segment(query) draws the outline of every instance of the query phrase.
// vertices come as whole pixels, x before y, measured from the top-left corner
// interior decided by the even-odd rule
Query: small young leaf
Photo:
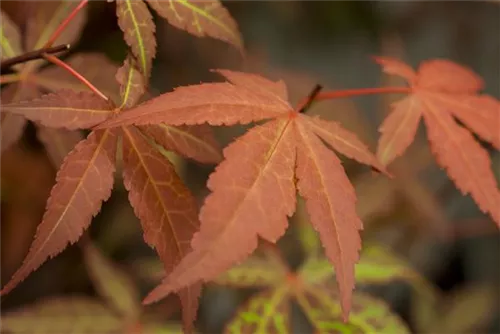
[[[155,56],[156,52],[155,26],[150,13],[145,3],[141,0],[116,0],[116,11],[119,26],[124,33],[125,42],[130,46],[132,52],[137,59],[142,73],[146,79],[149,79],[151,72],[152,60]]]
[[[28,253],[21,266],[14,274],[10,281],[2,288],[1,295],[8,293],[49,258],[53,257],[59,253],[69,244],[76,242],[83,232],[89,225],[92,217],[98,213],[102,202],[109,198],[113,184],[113,178],[116,149],[116,137],[112,131],[106,130],[97,132],[92,132],[86,140],[81,141],[67,157],[56,176],[56,185],[52,188],[51,195],[47,203],[47,208]]]
[[[243,307],[238,310],[236,316],[232,319],[230,323],[226,325],[224,334],[263,334],[272,333],[283,334],[290,333],[289,312],[289,292],[286,285],[280,288],[272,289],[261,292],[253,296],[247,301]]]
[[[91,127],[101,122],[110,116],[112,112],[108,103],[92,92],[75,92],[63,89],[54,93],[43,95],[42,97],[32,100],[6,104],[2,105],[2,112],[7,112],[23,116],[31,121],[38,122],[49,127],[64,128],[71,130]]]
[[[130,56],[128,56],[125,61],[123,66],[119,68],[115,78],[120,85],[120,93],[122,101],[119,109],[130,108],[136,105],[146,90],[146,83],[142,74],[135,66],[135,60]]]
[[[218,0],[177,0],[173,1],[151,0],[146,0],[149,4],[159,15],[167,20],[172,25],[179,29],[184,30],[198,37],[209,36],[229,43],[236,47],[241,53],[243,50],[243,42],[236,23],[227,10]]]
[[[222,159],[221,149],[216,141],[210,128],[207,124],[188,126],[178,126],[176,127],[165,124],[142,126],[139,128],[145,133],[150,136],[160,145],[166,150],[173,151],[181,155],[198,161],[204,163],[219,163]]]
[[[4,60],[5,59],[14,57],[22,53],[21,40],[21,36],[18,28],[15,23],[11,21],[7,14],[1,11],[0,16],[0,25],[1,23],[0,32],[0,49],[1,53],[0,55],[0,59]]]
[[[2,325],[2,331],[6,331],[13,334],[22,334],[31,333],[44,334],[67,333],[86,333],[91,334],[116,333],[124,331],[122,319],[118,318],[114,313],[101,303],[95,300],[82,297],[61,297],[41,301],[30,306],[6,313],[2,313],[1,319]]]
[[[118,311],[128,321],[136,318],[139,314],[139,309],[140,305],[139,294],[130,278],[123,272],[119,269],[107,258],[91,243],[87,242],[84,247],[84,258],[87,269],[95,287],[101,296],[105,297],[114,310]]]

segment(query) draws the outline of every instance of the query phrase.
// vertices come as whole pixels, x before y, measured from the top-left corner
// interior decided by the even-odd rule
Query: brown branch
[[[14,65],[27,62],[33,60],[39,59],[44,57],[44,54],[52,54],[57,53],[68,50],[71,46],[68,44],[45,48],[43,48],[25,53],[21,55],[7,59],[1,62],[0,68],[2,72],[8,69]]]

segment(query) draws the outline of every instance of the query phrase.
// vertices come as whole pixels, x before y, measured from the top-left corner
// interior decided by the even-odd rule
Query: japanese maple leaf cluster
[[[207,281],[212,279],[235,263],[242,261],[255,250],[259,237],[274,243],[284,234],[288,224],[288,218],[295,210],[297,189],[305,199],[311,222],[319,232],[328,257],[335,266],[345,315],[349,309],[351,292],[354,285],[354,267],[361,244],[359,234],[362,224],[355,211],[356,195],[338,158],[326,145],[330,146],[343,154],[383,171],[383,169],[366,147],[355,135],[343,129],[336,123],[305,115],[293,109],[287,101],[287,89],[282,81],[274,82],[257,75],[219,69],[220,74],[227,78],[229,82],[211,83],[177,88],[174,92],[161,95],[131,110],[120,114],[97,127],[101,129],[135,124],[139,126],[162,123],[173,125],[192,125],[206,123],[213,125],[245,124],[250,122],[267,121],[254,127],[223,150],[225,159],[208,179],[208,187],[212,192],[206,199],[199,216],[201,224],[191,243],[193,249],[180,263],[161,285],[146,298],[145,303],[153,302],[172,292],[201,280]]]
[[[382,65],[385,72],[405,78],[410,86],[408,96],[393,104],[393,110],[380,127],[381,136],[377,151],[377,157],[385,166],[404,152],[414,139],[421,118],[423,118],[427,128],[427,136],[438,164],[447,171],[450,178],[464,194],[470,194],[482,211],[489,214],[500,227],[500,194],[495,177],[491,168],[491,161],[487,151],[480,145],[471,132],[475,133],[483,140],[491,144],[495,149],[500,150],[500,102],[491,96],[479,93],[484,84],[481,78],[472,71],[447,60],[436,59],[423,62],[417,72],[407,65],[396,59],[376,56],[375,61]],[[458,124],[455,119],[459,120],[466,128]]]
[[[174,167],[155,145],[160,145],[167,149],[202,162],[216,162],[220,160],[219,150],[210,130],[206,126],[176,127],[163,124],[143,127],[125,126],[118,129],[94,130],[67,155],[56,176],[56,183],[47,202],[46,210],[29,252],[21,266],[1,291],[5,295],[49,258],[61,252],[68,244],[76,242],[100,209],[102,202],[109,198],[113,185],[118,138],[122,137],[124,185],[129,192],[129,200],[142,224],[145,241],[156,249],[168,273],[189,250],[189,241],[198,227],[197,209],[195,199],[176,174]],[[145,91],[144,77],[136,67],[132,57],[128,57],[116,75],[122,98],[120,108],[91,92],[76,92],[66,89],[60,90],[37,99],[2,105],[2,112],[18,115],[51,128],[79,129],[90,128],[126,108],[134,106]],[[194,285],[179,292],[183,306],[185,323],[189,327],[196,314],[200,285]]]

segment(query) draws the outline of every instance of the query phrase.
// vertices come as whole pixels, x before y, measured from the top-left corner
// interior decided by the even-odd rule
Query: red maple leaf
[[[463,194],[470,194],[482,211],[490,214],[495,222],[500,226],[500,194],[491,167],[491,161],[487,151],[473,138],[472,131],[485,141],[491,143],[496,149],[500,149],[500,102],[491,96],[478,94],[483,86],[483,81],[478,75],[467,69],[447,60],[431,60],[422,63],[416,72],[407,65],[395,59],[376,56],[375,61],[383,66],[383,70],[387,73],[400,76],[407,80],[410,87],[410,95],[393,104],[393,111],[385,120],[378,130],[382,133],[378,146],[377,155],[382,164],[387,165],[404,152],[414,139],[420,120],[423,116],[427,129],[427,135],[438,165],[445,169],[451,179]],[[458,124],[454,118],[463,123],[466,128]]]
[[[208,126],[175,127],[164,124],[151,126],[125,126],[118,129],[93,130],[87,138],[79,142],[64,160],[56,176],[56,182],[47,203],[46,210],[28,254],[21,266],[1,291],[2,295],[9,292],[50,257],[57,255],[69,244],[75,243],[90,224],[92,217],[98,213],[103,202],[110,197],[113,186],[118,136],[123,138],[123,177],[125,186],[129,193],[129,200],[143,227],[145,241],[157,251],[168,273],[190,250],[189,243],[199,224],[195,199],[176,173],[173,164],[154,146],[158,145],[187,157],[203,162],[218,162],[221,158],[217,144]],[[60,90],[37,99],[2,105],[2,113],[18,115],[52,128],[79,129],[92,127],[114,114],[120,113],[123,108],[133,107],[145,92],[145,80],[129,56],[115,76],[121,87],[122,102],[119,108],[92,92],[75,92],[71,90]],[[201,285],[197,284],[180,291],[184,322],[187,330],[191,329],[196,313]]]
[[[285,232],[288,218],[295,210],[297,189],[305,199],[311,222],[319,232],[328,257],[336,269],[345,317],[350,309],[350,297],[354,284],[354,267],[361,244],[359,234],[362,224],[355,211],[356,195],[338,158],[326,145],[347,156],[379,169],[384,169],[366,147],[355,135],[340,127],[337,123],[301,114],[299,108],[294,110],[287,101],[287,92],[283,81],[273,82],[260,76],[225,70],[219,70],[230,82],[204,84],[178,88],[174,92],[165,94],[106,121],[96,128],[164,123],[172,125],[189,125],[207,123],[214,125],[244,123],[267,120],[264,124],[257,125],[224,149],[224,160],[209,178],[208,187],[212,192],[207,198],[200,212],[201,229],[194,237],[191,243],[193,249],[164,281],[146,298],[145,303],[154,302],[172,292],[201,280],[209,281],[232,265],[243,260],[256,249],[258,237],[275,243]]]

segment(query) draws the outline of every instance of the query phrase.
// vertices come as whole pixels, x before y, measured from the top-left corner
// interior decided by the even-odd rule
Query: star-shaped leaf
[[[390,163],[404,152],[414,139],[420,119],[423,118],[427,128],[427,135],[438,165],[446,170],[450,178],[463,194],[470,194],[482,211],[489,214],[500,227],[500,212],[498,208],[500,201],[500,192],[491,168],[491,161],[487,152],[476,140],[471,132],[473,132],[497,149],[500,149],[500,102],[492,97],[478,92],[483,86],[482,79],[470,70],[447,60],[437,59],[423,62],[416,72],[407,65],[395,59],[376,56],[375,61],[382,65],[385,72],[402,77],[407,80],[410,87],[410,94],[394,104],[392,113],[387,117],[379,129],[382,135],[379,141],[377,156],[385,166]],[[458,124],[455,119],[460,120],[466,128]]]
[[[309,260],[328,260],[321,258],[310,258],[296,273],[290,272],[284,263],[276,264],[276,257],[256,257],[252,256],[241,264],[232,268],[215,279],[216,284],[230,285],[234,282],[243,281],[247,283],[240,286],[244,288],[253,287],[265,288],[260,292],[255,294],[239,309],[234,317],[225,327],[225,333],[292,333],[290,322],[290,301],[295,300],[299,305],[314,329],[316,333],[409,333],[408,328],[397,316],[393,314],[385,303],[362,293],[353,293],[353,303],[349,321],[344,322],[340,305],[340,297],[334,285],[332,276],[325,276],[320,279],[308,266]],[[255,277],[271,277],[276,278],[269,280],[255,279]],[[265,276],[254,274],[266,272]],[[238,276],[238,280],[233,279]]]
[[[191,243],[193,251],[187,255],[165,281],[146,298],[146,303],[155,301],[174,291],[201,280],[209,280],[235,263],[244,260],[257,246],[258,237],[275,243],[287,229],[287,219],[295,210],[297,190],[303,196],[314,227],[319,231],[328,257],[339,273],[337,277],[345,316],[349,309],[351,291],[354,285],[354,264],[357,260],[361,242],[358,233],[362,226],[355,210],[356,196],[338,158],[323,142],[347,156],[368,164],[379,170],[383,169],[366,147],[355,136],[335,123],[304,115],[293,109],[286,100],[287,95],[282,81],[273,82],[257,75],[222,70],[218,71],[231,82],[203,84],[178,88],[173,92],[162,95],[106,121],[95,128],[106,128],[134,124],[138,126],[162,123],[173,125],[208,123],[212,125],[230,124],[269,120],[256,126],[224,149],[224,160],[209,178],[208,187],[212,192],[207,198],[200,212],[201,229],[194,237]]]

